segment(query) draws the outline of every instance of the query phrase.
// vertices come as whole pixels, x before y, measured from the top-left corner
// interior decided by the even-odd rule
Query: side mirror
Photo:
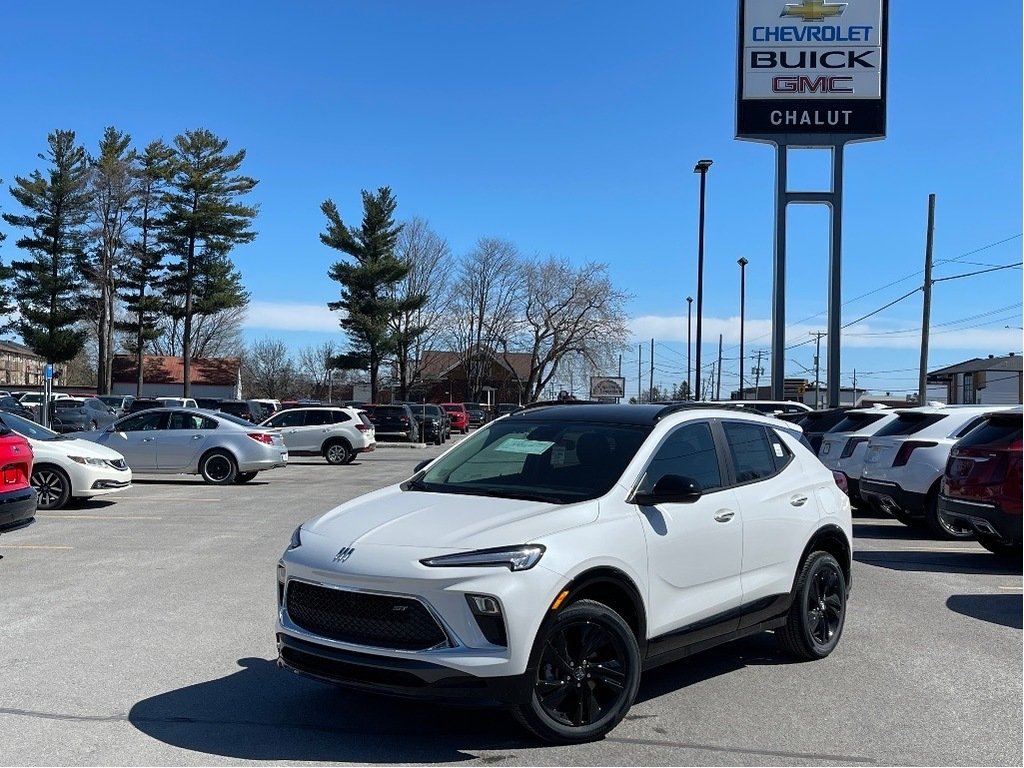
[[[634,503],[643,506],[650,506],[663,503],[691,503],[699,499],[702,495],[702,489],[699,483],[694,479],[677,475],[669,474],[659,479],[651,492],[637,492],[633,498]]]
[[[434,459],[427,459],[418,463],[414,468],[414,473],[417,473],[429,465]]]

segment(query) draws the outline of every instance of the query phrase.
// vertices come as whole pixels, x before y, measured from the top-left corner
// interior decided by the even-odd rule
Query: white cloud
[[[328,332],[339,331],[340,313],[329,310],[325,304],[318,304],[254,301],[248,305],[245,327],[252,329]]]

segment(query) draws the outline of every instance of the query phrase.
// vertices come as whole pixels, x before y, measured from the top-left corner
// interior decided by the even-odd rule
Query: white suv
[[[313,406],[282,410],[262,422],[261,426],[279,430],[290,455],[322,455],[328,463],[337,465],[351,463],[358,453],[373,451],[376,445],[374,426],[362,410],[349,407],[335,407]]]
[[[981,423],[985,414],[1002,409],[990,406],[955,406],[931,405],[896,411],[894,420],[874,434],[868,442],[859,488],[860,496],[873,506],[909,526],[927,525],[936,536],[947,539],[972,538],[973,530],[937,515],[937,505],[940,482],[953,444]]]
[[[739,637],[774,629],[784,649],[802,659],[820,659],[835,649],[843,629],[851,572],[850,502],[790,424],[755,414],[696,406],[567,404],[527,408],[490,423],[416,472],[409,480],[355,499],[297,528],[277,567],[279,665],[294,672],[364,690],[464,700],[484,699],[503,703],[534,733],[555,743],[599,739],[623,718],[636,697],[642,671]]]
[[[859,485],[869,438],[896,418],[896,412],[879,408],[848,410],[843,420],[823,435],[818,455],[820,461],[828,468],[845,475],[850,499],[855,502],[860,500]]]

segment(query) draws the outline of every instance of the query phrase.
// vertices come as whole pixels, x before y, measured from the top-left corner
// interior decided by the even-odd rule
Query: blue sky
[[[768,146],[734,140],[736,2],[406,2],[202,3],[113,2],[87,7],[77,2],[5,3],[0,8],[6,120],[0,121],[0,211],[17,210],[5,188],[38,167],[49,131],[72,128],[91,152],[107,124],[131,133],[138,145],[203,126],[248,152],[244,171],[261,180],[251,200],[260,205],[256,241],[232,252],[252,298],[246,336],[282,338],[295,348],[342,336],[326,305],[338,292],[325,273],[339,254],[319,244],[322,200],[332,197],[350,225],[361,218],[360,190],[391,186],[402,218],[422,217],[462,255],[482,236],[510,239],[526,254],[565,256],[575,263],[608,262],[614,282],[635,296],[629,308],[634,339],[623,357],[628,391],[636,391],[636,345],[643,343],[645,385],[650,338],[656,338],[656,381],[667,384],[686,378],[686,295],[695,295],[698,185],[694,161],[713,158],[707,185],[704,362],[716,357],[718,333],[725,336],[723,391],[736,384],[740,256],[747,257],[747,352],[770,348],[774,151]],[[983,5],[937,0],[893,0],[890,14],[888,139],[848,147],[845,182],[843,323],[869,313],[921,284],[928,193],[936,193],[936,278],[1021,260],[1021,3],[1004,0]],[[1013,269],[935,285],[930,363],[933,368],[976,356],[1021,351],[1021,270]],[[915,390],[921,293],[853,327],[843,338],[842,381],[896,394]],[[827,219],[823,208],[799,207],[789,213],[788,337],[794,344],[826,325]],[[789,171],[796,189],[826,185],[827,161],[815,153],[795,159]],[[812,367],[813,343],[787,351],[787,376]],[[0,249],[6,263],[16,255],[14,232],[0,224],[8,239]]]

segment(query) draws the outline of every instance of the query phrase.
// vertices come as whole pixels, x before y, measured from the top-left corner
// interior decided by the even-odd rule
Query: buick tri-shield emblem
[[[333,562],[340,563],[345,563],[354,552],[354,548],[350,547],[346,547],[341,549],[340,549],[333,559]]]

